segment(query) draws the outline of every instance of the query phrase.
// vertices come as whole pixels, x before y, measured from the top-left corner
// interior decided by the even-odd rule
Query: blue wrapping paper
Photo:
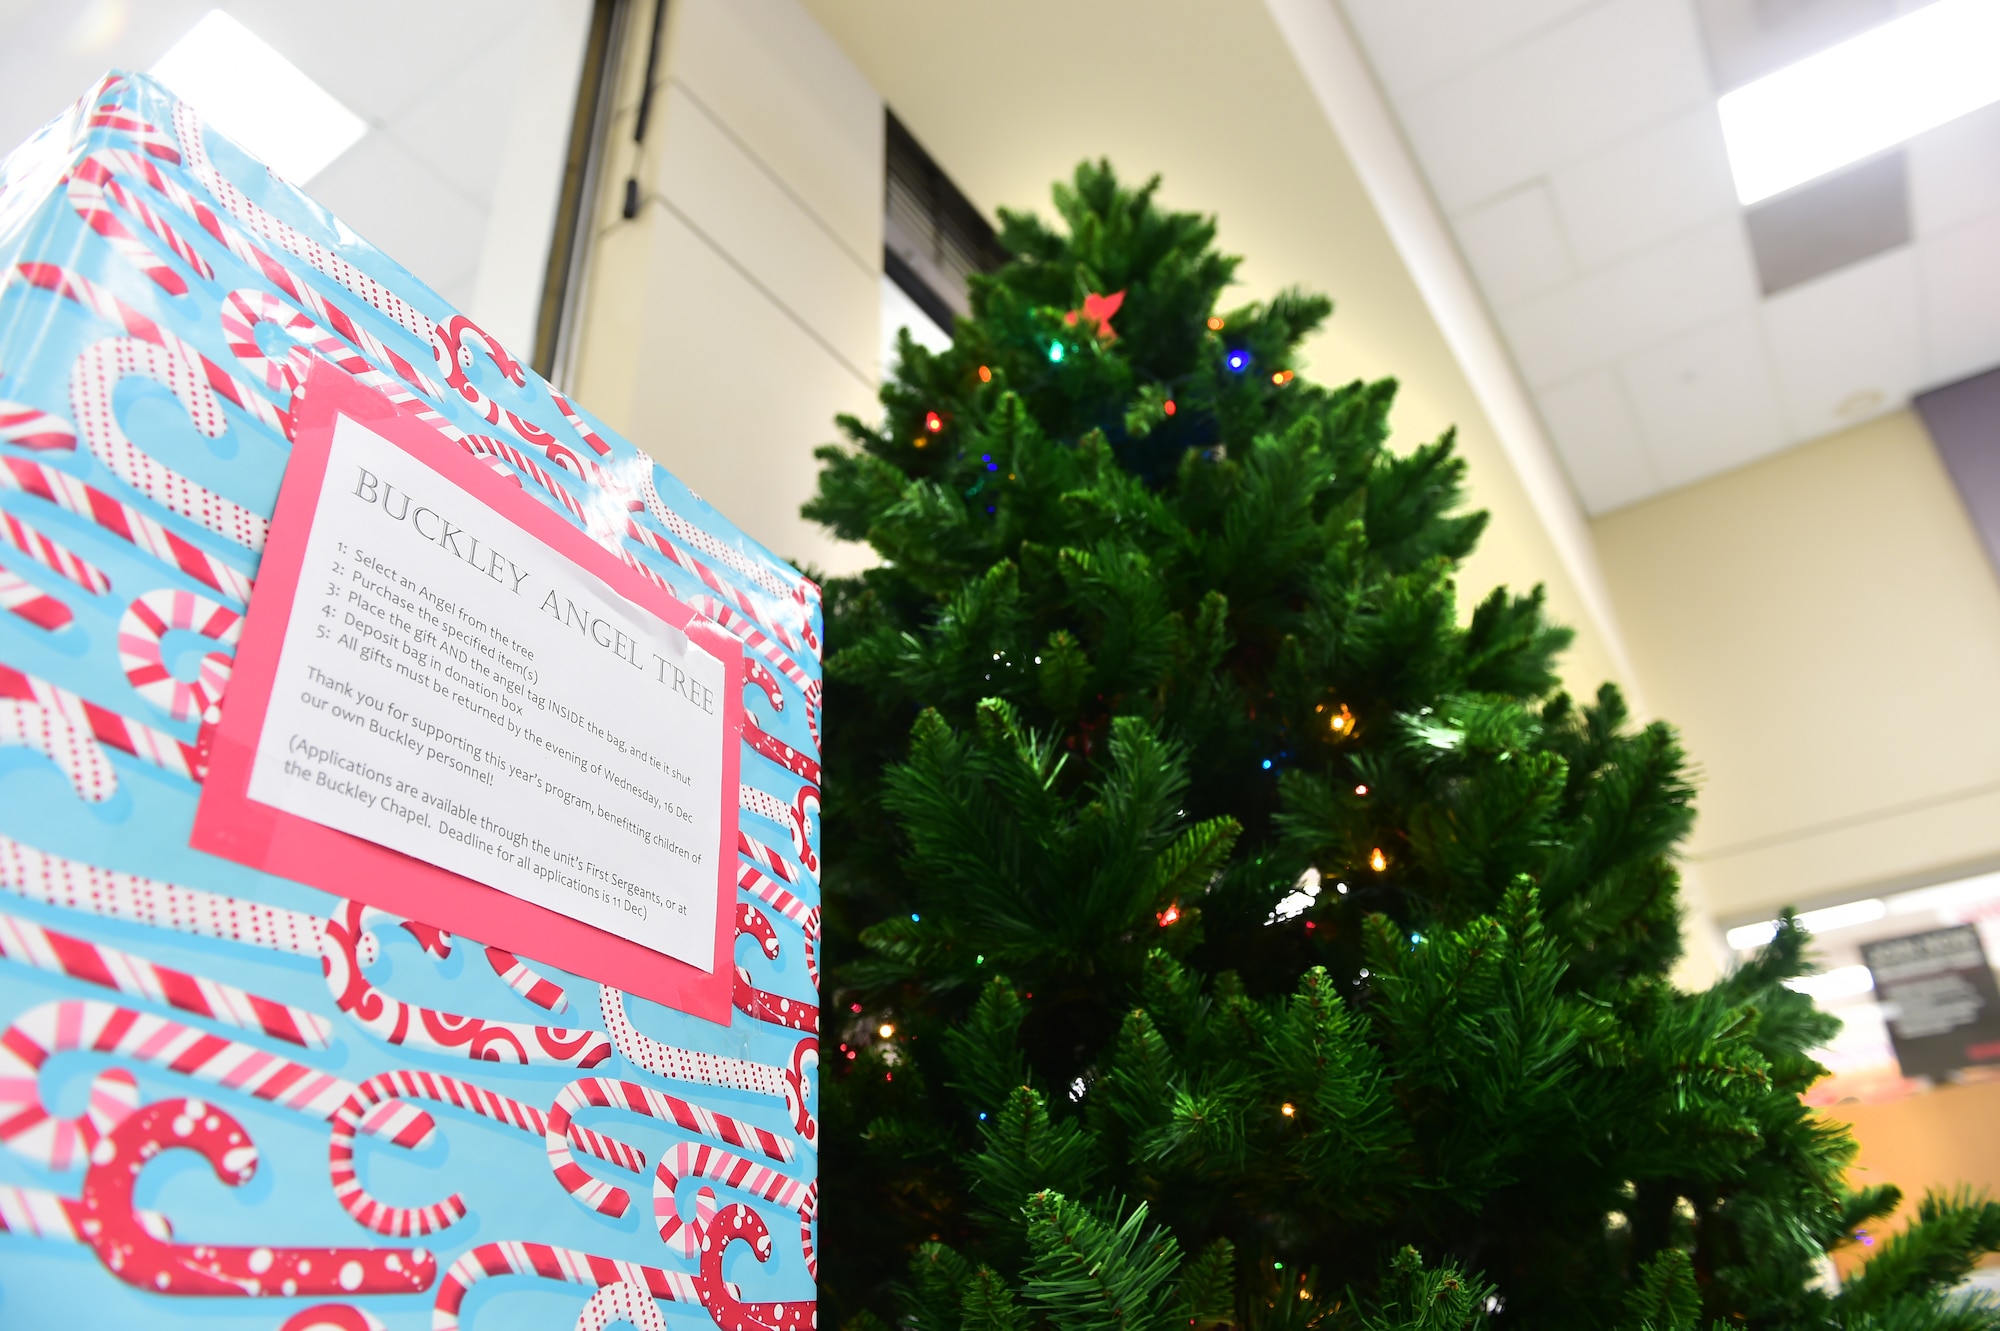
[[[0,1326],[477,1327],[812,1325],[816,1217],[819,590],[543,380],[409,274],[144,77],[112,75],[0,165],[0,1029]],[[745,661],[736,1008],[726,1026],[608,991],[590,976],[493,950],[189,848],[210,733],[227,706],[228,664],[288,455],[291,400],[312,360],[331,362],[439,429],[743,641]],[[568,1062],[479,1062],[447,1040],[385,1031],[329,973],[358,962],[370,993],[433,1013],[604,1033]]]

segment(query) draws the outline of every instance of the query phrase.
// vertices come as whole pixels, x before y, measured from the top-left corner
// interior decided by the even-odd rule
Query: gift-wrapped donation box
[[[0,166],[0,1092],[0,1325],[289,1328],[812,1326],[815,1277],[819,591],[391,262],[144,77],[112,76]]]

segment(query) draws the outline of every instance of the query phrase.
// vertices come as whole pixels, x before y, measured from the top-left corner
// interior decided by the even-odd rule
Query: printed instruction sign
[[[194,845],[430,924],[532,955],[681,1009],[725,1020],[729,1004],[743,664],[740,645],[668,589],[437,432],[333,369],[316,367],[301,405],[296,439],[196,820]]]
[[[2000,1061],[2000,992],[1975,926],[1960,925],[1863,944],[1861,950],[1885,1011],[1892,1040],[1903,1076],[1941,1079],[1967,1066]]]
[[[711,965],[723,729],[721,663],[361,423],[343,417],[336,428],[249,789],[251,798],[393,848],[706,969]]]

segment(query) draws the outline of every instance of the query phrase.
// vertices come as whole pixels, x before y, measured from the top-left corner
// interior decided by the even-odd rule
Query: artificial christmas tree
[[[1581,707],[1559,693],[1551,663],[1570,635],[1544,621],[1540,596],[1495,592],[1461,621],[1452,580],[1485,520],[1459,511],[1463,470],[1450,437],[1400,453],[1386,447],[1392,383],[1320,388],[1295,374],[1297,348],[1331,306],[1299,292],[1222,310],[1235,263],[1213,249],[1214,228],[1087,164],[1055,196],[1066,230],[1003,214],[1007,267],[972,282],[972,312],[940,355],[904,342],[879,431],[846,419],[808,513],[882,555],[879,568],[829,585],[826,890],[835,1018],[825,1126],[827,1296],[831,1324],[946,1328],[1389,1327],[2000,1326],[2000,1316],[1947,1291],[2000,1236],[2000,1206],[1941,1196],[1838,1292],[1825,1254],[1900,1200],[1893,1189],[1845,1190],[1852,1142],[1799,1103],[1832,1022],[1782,983],[1807,969],[1803,933],[1787,920],[1762,956],[1703,994],[1678,992],[1666,978],[1681,946],[1672,849],[1692,818],[1681,753],[1667,725],[1632,726],[1614,688]]]

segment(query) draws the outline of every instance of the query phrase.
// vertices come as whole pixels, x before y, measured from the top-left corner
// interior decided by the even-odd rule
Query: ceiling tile
[[[500,163],[507,146],[513,87],[525,79],[538,77],[544,72],[535,68],[536,54],[528,45],[539,33],[532,23],[506,35],[478,57],[457,63],[429,83],[417,102],[387,121],[384,129],[405,148],[473,201],[492,198]],[[495,121],[489,132],[439,133],[439,127],[457,124],[468,107],[489,107]],[[574,68],[565,71],[574,79]]]
[[[1993,215],[1943,235],[1920,240],[1917,249],[1925,341],[1925,387],[1945,384],[2000,364],[2000,215]]]
[[[1467,69],[1525,37],[1597,0],[1509,0],[1506,4],[1484,0],[1344,0],[1346,10],[1378,74],[1391,94],[1399,96],[1419,91]]]
[[[371,133],[313,180],[306,191],[376,247],[438,291],[462,280],[477,261],[484,233],[485,211],[469,202],[400,144],[380,133]]]
[[[1907,145],[1913,225],[1919,237],[1941,233],[1987,213],[2000,211],[2000,104],[1995,104],[1918,136]]]
[[[1636,409],[1642,431],[1664,484],[1678,486],[1737,467],[1783,448],[1791,441],[1754,313],[1747,310],[1624,361],[1619,375]]]
[[[1646,497],[1661,488],[1661,481],[1621,387],[1609,371],[1595,371],[1540,392],[1537,400],[1558,452],[1587,512],[1595,516]]]
[[[1514,46],[1462,76],[1400,102],[1404,123],[1445,209],[1454,213],[1707,101],[1710,91],[1691,13],[1684,0],[1607,0]]]
[[[1736,212],[1736,203],[1719,121],[1711,104],[1701,107],[1553,173],[1548,182],[1563,228],[1579,264],[1589,268],[1657,242],[1700,223]]]
[[[324,6],[299,4],[294,0],[230,0],[229,11],[298,66],[312,79],[361,116],[379,124],[393,119],[421,100],[454,69],[526,22],[531,0],[428,0],[418,5],[402,0],[343,0],[336,19]],[[486,132],[490,106],[462,105],[432,127],[432,134],[442,139],[467,140]]]
[[[1536,183],[1460,217],[1454,224],[1460,243],[1490,302],[1496,305],[1509,305],[1573,277],[1576,271],[1547,189]]]
[[[1670,336],[1754,304],[1757,287],[1739,220],[1728,216],[1499,314],[1524,375],[1536,386],[1547,385],[1613,359],[1639,351]]]
[[[1765,303],[1762,314],[1765,334],[1793,435],[1802,439],[1828,433],[1905,404],[1922,380],[1921,336],[1917,294],[1917,266],[1914,250],[1904,247],[1783,292]]]

